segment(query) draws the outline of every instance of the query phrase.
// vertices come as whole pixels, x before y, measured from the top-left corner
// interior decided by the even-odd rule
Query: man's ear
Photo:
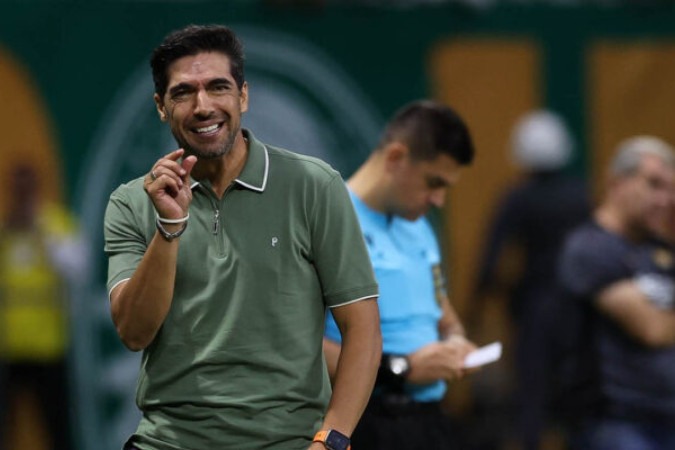
[[[399,167],[402,163],[406,161],[409,155],[409,150],[408,146],[400,142],[395,141],[389,143],[383,148],[386,166],[386,167],[391,170]]]
[[[246,81],[244,81],[244,82],[241,89],[240,102],[240,109],[242,113],[247,111],[248,109],[248,85]]]
[[[155,93],[153,97],[154,102],[155,100],[156,108],[157,110],[161,121],[165,122],[167,120],[167,116],[166,109],[160,96],[156,93]]]

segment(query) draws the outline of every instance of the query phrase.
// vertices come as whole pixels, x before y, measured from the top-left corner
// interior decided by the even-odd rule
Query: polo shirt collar
[[[241,172],[234,182],[245,188],[258,192],[263,192],[266,188],[269,172],[269,155],[266,145],[256,139],[252,132],[246,129],[242,129],[243,134],[248,141],[248,152],[247,159]],[[191,178],[191,189],[194,189],[202,183]]]
[[[259,192],[264,192],[267,183],[269,172],[269,157],[267,149],[263,143],[256,139],[252,132],[246,129],[242,129],[243,135],[248,141],[248,155],[244,166],[240,174],[235,180],[235,182],[246,188]]]

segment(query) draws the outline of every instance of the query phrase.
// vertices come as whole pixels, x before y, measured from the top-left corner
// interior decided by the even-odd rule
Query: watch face
[[[334,430],[331,430],[326,438],[325,445],[328,450],[347,450],[350,444],[350,439],[344,435]]]
[[[396,375],[401,375],[407,372],[408,368],[409,368],[409,364],[406,358],[398,356],[400,357],[391,357],[390,362],[390,370]]]

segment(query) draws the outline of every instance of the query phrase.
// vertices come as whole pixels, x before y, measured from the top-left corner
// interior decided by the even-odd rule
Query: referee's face
[[[456,184],[460,175],[460,166],[454,159],[449,156],[442,154],[432,160],[415,160],[408,154],[401,161],[395,173],[393,188],[394,192],[389,212],[409,220],[415,220],[426,214],[432,207],[441,208],[445,205],[446,197],[449,188]]]

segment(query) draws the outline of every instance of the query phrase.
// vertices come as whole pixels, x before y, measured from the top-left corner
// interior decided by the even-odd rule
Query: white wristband
[[[156,217],[159,222],[165,224],[181,224],[187,222],[190,216],[189,213],[186,216],[180,219],[167,219],[160,217],[157,213]]]
[[[156,225],[157,229],[166,241],[172,242],[170,241],[181,236],[187,228],[188,224],[187,222],[184,223],[180,230],[175,232],[171,233],[164,229],[162,225],[159,220],[158,216],[156,219]]]

